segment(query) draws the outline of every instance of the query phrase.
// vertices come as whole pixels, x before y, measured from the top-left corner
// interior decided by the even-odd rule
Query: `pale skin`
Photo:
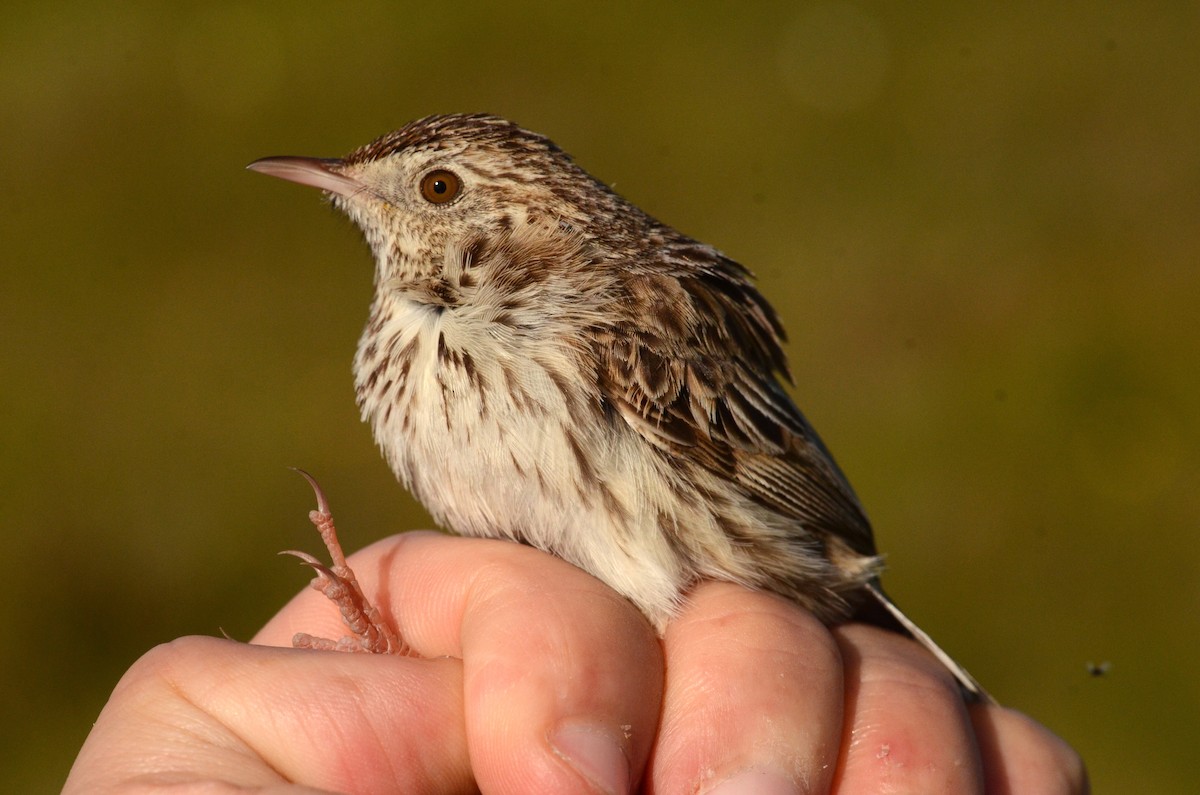
[[[307,589],[279,612],[249,644],[206,637],[183,638],[153,649],[134,664],[117,686],[75,762],[65,793],[152,791],[172,786],[180,791],[589,793],[639,791],[651,793],[1084,793],[1089,790],[1081,760],[1063,741],[1022,714],[994,705],[965,706],[946,670],[914,642],[859,623],[830,630],[791,602],[724,583],[702,583],[660,640],[637,609],[590,575],[550,555],[512,543],[412,533],[383,540],[349,558],[364,589],[399,627],[420,658],[287,649],[296,630],[336,637],[343,632],[336,612],[322,595]]]

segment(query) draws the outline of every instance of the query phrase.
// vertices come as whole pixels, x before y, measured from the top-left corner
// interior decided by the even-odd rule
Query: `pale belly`
[[[570,364],[563,359],[515,360],[501,346],[478,334],[467,334],[433,315],[398,330],[389,350],[360,351],[356,367],[362,411],[394,472],[443,526],[463,535],[517,539],[562,557],[598,577],[639,606],[655,624],[664,625],[695,576],[663,527],[663,522],[704,521],[701,516],[680,516],[674,472],[619,418],[607,417],[598,404],[585,404],[565,387],[562,373]]]

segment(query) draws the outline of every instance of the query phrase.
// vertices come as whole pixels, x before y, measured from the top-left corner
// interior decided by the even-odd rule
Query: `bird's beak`
[[[343,164],[341,160],[288,156],[278,156],[259,159],[249,164],[247,169],[304,185],[311,186],[336,195],[348,197],[364,191],[365,185],[345,175],[342,171]]]

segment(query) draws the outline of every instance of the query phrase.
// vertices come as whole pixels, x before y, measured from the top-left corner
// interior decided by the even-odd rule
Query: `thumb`
[[[462,663],[452,659],[416,660],[388,655],[335,654],[247,645],[214,638],[187,637],[154,648],[140,659],[120,681],[89,736],[69,776],[64,793],[93,793],[191,783],[293,790],[474,792],[462,717]]]

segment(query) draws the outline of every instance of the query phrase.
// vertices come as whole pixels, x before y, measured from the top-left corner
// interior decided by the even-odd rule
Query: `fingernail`
[[[736,774],[722,782],[712,789],[707,791],[704,795],[795,795],[800,792],[794,781],[778,772],[763,770],[746,770]]]
[[[576,725],[569,725],[558,728],[551,741],[555,751],[575,770],[599,789],[611,795],[621,795],[630,791],[630,765],[623,749],[614,738],[602,729]]]

